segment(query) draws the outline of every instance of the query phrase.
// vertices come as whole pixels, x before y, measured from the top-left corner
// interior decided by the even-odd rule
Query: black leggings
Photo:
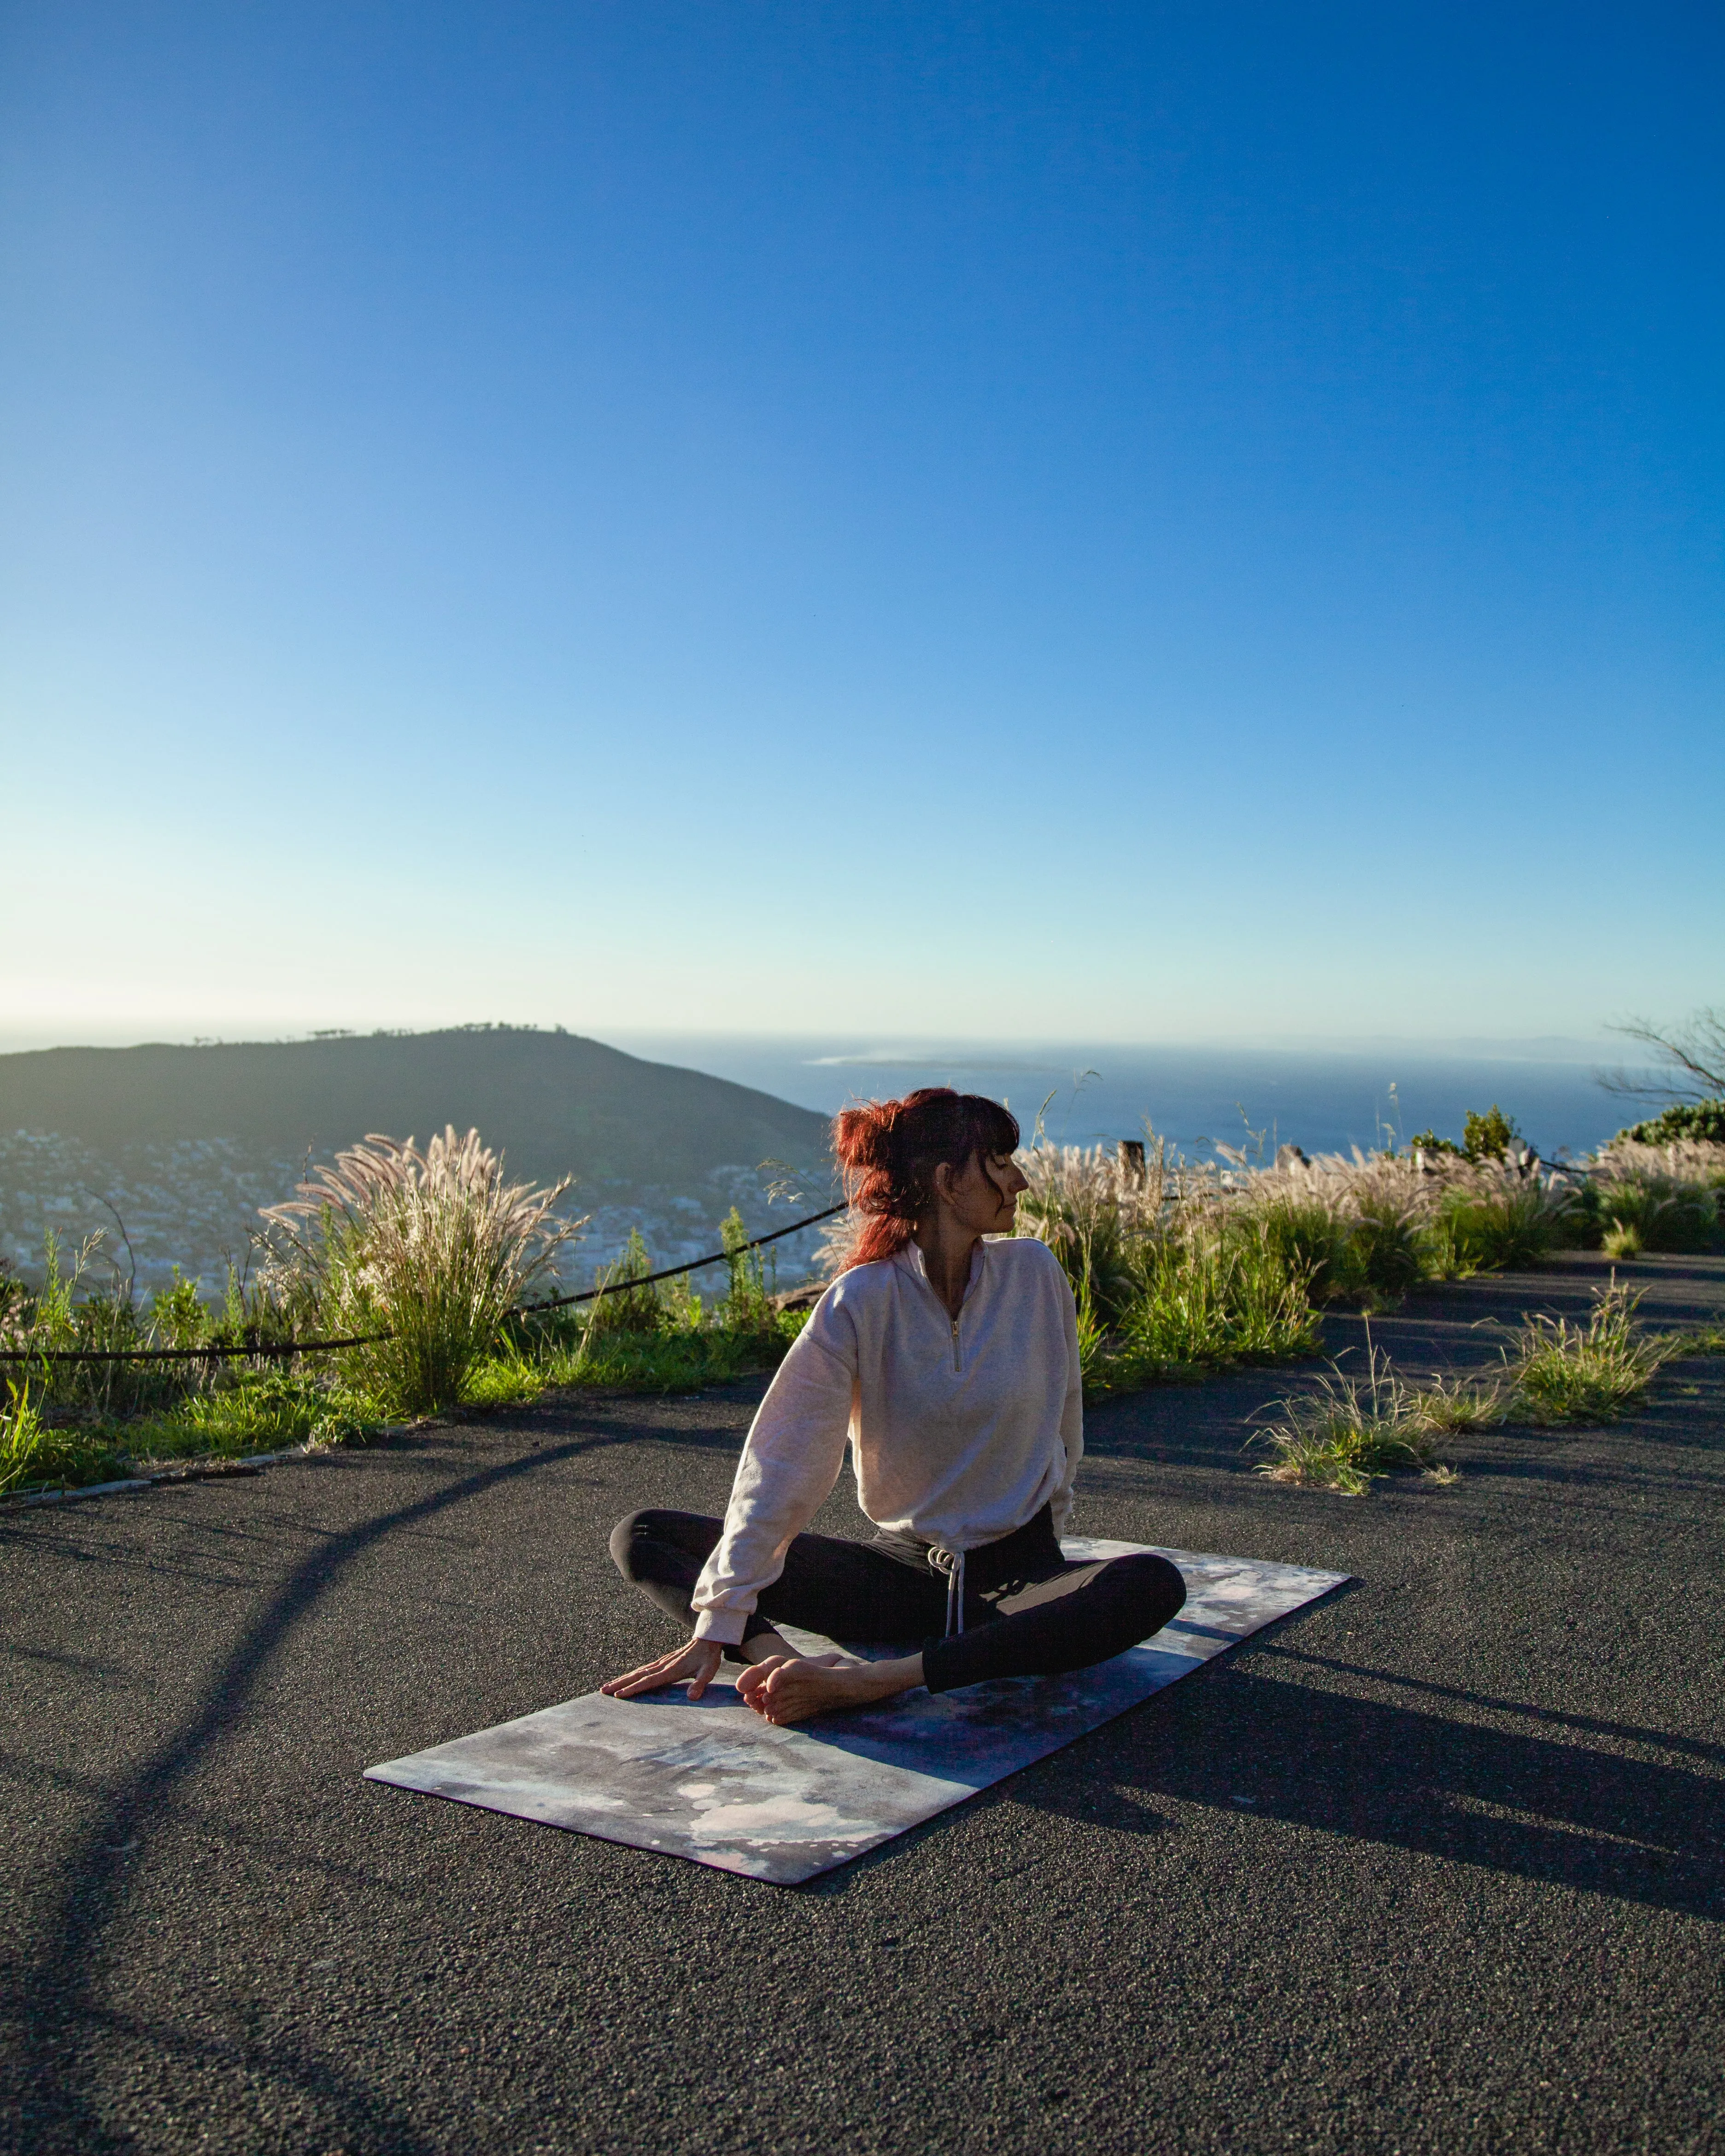
[[[1178,1612],[1186,1598],[1183,1579],[1174,1564],[1148,1553],[1089,1563],[1064,1559],[1046,1507],[1009,1537],[968,1553],[962,1635],[944,1638],[948,1585],[943,1574],[892,1549],[804,1532],[792,1541],[781,1577],[762,1592],[745,1640],[787,1623],[838,1640],[921,1646],[927,1689],[938,1693],[991,1678],[1058,1673],[1091,1666],[1153,1635]],[[721,1521],[704,1516],[654,1508],[621,1520],[610,1537],[610,1552],[622,1574],[680,1625],[693,1629],[692,1590],[723,1529]]]

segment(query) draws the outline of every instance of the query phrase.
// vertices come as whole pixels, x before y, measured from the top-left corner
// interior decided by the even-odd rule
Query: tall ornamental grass
[[[1655,1145],[1620,1138],[1604,1149],[1587,1188],[1588,1214],[1603,1248],[1612,1256],[1630,1258],[1645,1251],[1684,1255],[1704,1253],[1717,1246],[1725,1216],[1725,1142],[1688,1140]]]
[[[495,1348],[507,1314],[526,1297],[583,1224],[562,1220],[553,1212],[569,1181],[541,1188],[505,1181],[502,1158],[483,1145],[475,1129],[459,1137],[452,1126],[424,1147],[374,1133],[299,1184],[295,1198],[264,1213],[282,1237],[273,1270],[288,1288],[308,1293],[321,1326],[336,1336],[376,1336],[343,1353],[344,1381],[388,1412],[414,1416],[458,1404],[472,1373]]]
[[[1142,1164],[1096,1147],[1034,1146],[1018,1157],[1029,1187],[1019,1200],[1019,1229],[1049,1244],[1068,1274],[1078,1308],[1080,1341],[1087,1389],[1094,1395],[1244,1363],[1282,1361],[1314,1353],[1319,1341],[1305,1253],[1223,1202],[1212,1182],[1176,1161],[1164,1143],[1149,1133]]]

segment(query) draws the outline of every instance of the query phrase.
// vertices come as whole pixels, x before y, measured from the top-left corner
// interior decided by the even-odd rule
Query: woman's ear
[[[951,1206],[954,1202],[954,1171],[949,1163],[942,1162],[936,1165],[931,1180],[936,1196]]]

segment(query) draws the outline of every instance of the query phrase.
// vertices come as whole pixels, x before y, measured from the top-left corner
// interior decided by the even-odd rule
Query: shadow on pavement
[[[1160,1830],[1153,1801],[1160,1797],[1271,1818],[1347,1837],[1717,1921],[1725,1917],[1725,1779],[1682,1763],[1688,1758],[1725,1764],[1725,1749],[1651,1731],[1562,1715],[1332,1662],[1269,1645],[1248,1666],[1215,1667],[1212,1681],[1225,1686],[1227,1743],[1214,1742],[1214,1702],[1163,1698],[1096,1739],[1117,1757],[1096,1762],[1112,1793],[1093,1783],[1071,1799],[1034,1774],[1011,1785],[1019,1803],[1128,1831]],[[1491,1714],[1632,1743],[1667,1756],[1651,1760],[1544,1734],[1319,1687],[1276,1674],[1277,1660],[1314,1665],[1425,1696],[1466,1701]]]
[[[90,2111],[79,2076],[80,2040],[103,2032],[113,2018],[91,1998],[91,1978],[105,1933],[123,1907],[139,1845],[213,1743],[244,1713],[251,1694],[280,1654],[295,1626],[309,1614],[347,1564],[389,1536],[412,1528],[504,1482],[527,1476],[572,1457],[629,1440],[619,1435],[586,1434],[486,1468],[331,1537],[299,1563],[241,1637],[209,1687],[203,1703],[126,1783],[107,1793],[102,1815],[75,1840],[61,1870],[59,1908],[49,1917],[37,1954],[13,1973],[9,2007],[27,2089],[21,2149],[120,2150],[131,2137],[111,2132]],[[424,2146],[388,2099],[332,2082],[327,2064],[312,2061],[305,2085],[346,2130],[373,2137],[386,2128],[389,2146],[411,2151]],[[273,2046],[269,2062],[276,2072],[290,2071],[292,2046]]]

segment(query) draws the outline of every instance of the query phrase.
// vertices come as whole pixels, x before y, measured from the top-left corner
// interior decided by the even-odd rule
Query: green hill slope
[[[521,1030],[464,1029],[416,1035],[355,1037],[291,1043],[61,1049],[0,1056],[0,1129],[55,1132],[106,1152],[136,1143],[225,1138],[262,1144],[276,1152],[326,1153],[374,1130],[424,1139],[448,1123],[478,1127],[487,1142],[506,1149],[512,1172],[546,1179],[572,1173],[584,1182],[683,1183],[718,1167],[775,1158],[809,1167],[823,1158],[828,1140],[824,1118],[759,1091],[689,1070],[645,1061],[578,1035]]]
[[[755,1229],[784,1221],[782,1207],[768,1213],[762,1162],[781,1162],[802,1173],[804,1189],[825,1192],[830,1172],[827,1120],[761,1091],[680,1067],[650,1062],[577,1035],[505,1029],[462,1029],[416,1035],[372,1035],[291,1043],[66,1049],[0,1055],[0,1264],[34,1271],[47,1229],[69,1243],[100,1227],[117,1248],[113,1213],[121,1214],[143,1279],[157,1282],[175,1260],[208,1279],[220,1279],[226,1253],[244,1251],[259,1206],[288,1196],[307,1153],[323,1158],[372,1131],[424,1140],[450,1122],[504,1151],[513,1178],[578,1178],[569,1204],[593,1216],[580,1262],[608,1254],[639,1225],[658,1253],[682,1257],[712,1247],[717,1223],[733,1202]]]

